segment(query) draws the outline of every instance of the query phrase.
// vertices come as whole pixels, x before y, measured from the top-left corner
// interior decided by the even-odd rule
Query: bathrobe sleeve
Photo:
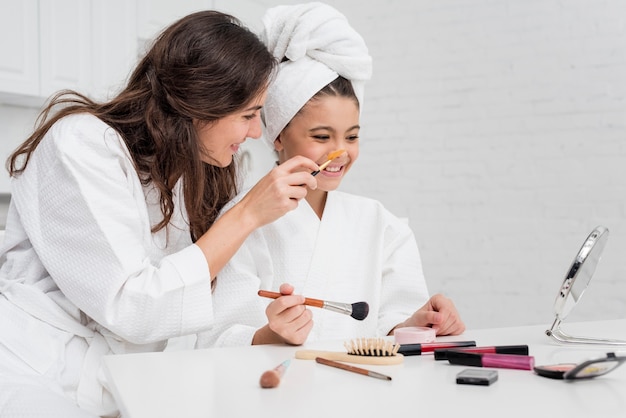
[[[250,345],[257,330],[267,324],[267,318],[264,311],[269,301],[258,296],[257,292],[261,288],[268,288],[272,284],[263,285],[263,277],[271,277],[271,262],[264,235],[259,233],[253,233],[218,275],[213,297],[214,317],[214,326],[207,331],[198,334],[196,348],[203,348],[215,346],[224,347]]]
[[[153,240],[145,195],[125,145],[117,133],[98,119],[89,115],[74,115],[63,119],[54,125],[33,154],[25,171],[14,180],[14,198],[22,223],[43,267],[50,275],[66,299],[65,311],[78,310],[71,315],[84,318],[84,324],[93,321],[123,339],[136,344],[148,343],[208,328],[211,324],[212,315],[210,274],[206,260],[200,248],[190,243],[157,261],[151,260]]]
[[[216,279],[213,296],[214,325],[208,330],[197,335],[196,348],[241,346],[250,345],[257,330],[267,324],[267,319],[265,311],[269,301],[258,296],[257,291],[262,288],[271,289],[274,273],[271,254],[268,247],[267,238],[263,231],[267,227],[261,227],[251,233],[239,249],[219,273]],[[223,212],[229,209],[248,192],[244,191],[234,199],[224,208]]]
[[[429,299],[429,293],[423,271],[420,255],[415,237],[409,226],[403,221],[397,218],[383,209],[384,228],[382,236],[384,244],[381,255],[382,260],[380,306],[378,322],[378,335],[386,335],[397,325],[407,319]]]
[[[261,283],[259,270],[268,266],[265,257],[259,257],[255,249],[264,247],[262,236],[256,236],[248,241],[222,270],[218,276],[213,296],[214,318],[214,326],[208,330],[199,334],[196,343],[196,348],[217,347],[230,347],[251,345],[256,331],[267,323],[267,318],[265,314],[266,301],[257,295]],[[229,283],[223,283],[226,279]],[[268,254],[264,250],[263,254]]]

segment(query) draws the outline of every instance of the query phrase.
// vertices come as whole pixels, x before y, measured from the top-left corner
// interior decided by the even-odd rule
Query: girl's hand
[[[448,298],[440,294],[436,294],[429,299],[428,302],[417,311],[406,321],[395,328],[413,326],[422,327],[429,326],[436,330],[436,335],[457,335],[465,332],[465,325],[461,319],[459,314],[453,302]]]

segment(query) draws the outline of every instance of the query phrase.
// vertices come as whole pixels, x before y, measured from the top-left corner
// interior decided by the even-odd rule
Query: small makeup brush
[[[310,306],[331,310],[332,311],[349,315],[355,319],[359,320],[363,320],[368,316],[369,310],[369,306],[367,302],[358,302],[350,304],[346,303],[333,302],[310,298],[305,298],[304,304]],[[283,295],[281,293],[263,290],[259,290],[257,295],[264,297],[275,299]]]
[[[342,149],[340,149],[330,153],[328,156],[327,161],[320,165],[318,170],[311,173],[312,176],[315,176],[320,173],[320,171],[324,170],[332,161],[341,155],[346,151]]]
[[[276,367],[263,373],[260,379],[260,386],[264,388],[273,388],[277,387],[280,383],[281,379],[288,367],[290,363],[290,359],[287,359]]]

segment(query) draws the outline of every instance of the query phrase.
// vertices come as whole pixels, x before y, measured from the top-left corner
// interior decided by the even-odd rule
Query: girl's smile
[[[308,191],[306,199],[320,217],[323,210],[327,191],[336,190],[358,156],[359,152],[359,108],[354,99],[341,96],[334,96],[324,95],[309,101],[288,124],[274,142],[281,163],[297,155],[302,155],[321,164],[327,161],[330,153],[340,149],[346,150],[343,154],[339,156],[317,175],[317,189]]]

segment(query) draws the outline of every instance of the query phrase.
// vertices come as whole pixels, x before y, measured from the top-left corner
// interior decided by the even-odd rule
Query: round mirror
[[[578,302],[587,288],[599,261],[608,237],[608,229],[599,225],[591,233],[584,242],[569,269],[561,286],[554,305],[554,309],[556,317],[550,329],[546,330],[546,335],[560,343],[612,345],[621,347],[626,346],[626,341],[602,338],[580,337],[569,335],[560,328],[562,321],[571,311]]]
[[[588,285],[594,273],[609,235],[608,229],[602,226],[597,226],[590,234],[584,242],[567,273],[565,278],[562,284],[554,304],[554,311],[558,320],[563,320],[571,311],[582,296]]]

